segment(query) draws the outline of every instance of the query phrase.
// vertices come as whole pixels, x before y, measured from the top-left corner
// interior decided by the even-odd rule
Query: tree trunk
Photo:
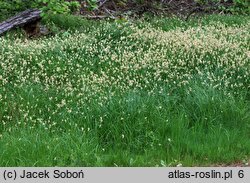
[[[24,28],[24,29],[28,35],[28,36],[32,36],[39,33],[40,32],[39,23],[41,19],[41,15],[40,17],[41,12],[40,10],[34,9],[30,9],[20,13],[13,17],[12,17],[5,21],[1,23],[0,24],[0,36],[6,32],[10,30],[15,28],[20,27]]]

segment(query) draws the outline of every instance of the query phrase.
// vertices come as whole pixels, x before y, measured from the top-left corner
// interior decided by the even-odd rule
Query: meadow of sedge
[[[144,20],[130,21],[103,21],[94,23],[86,20],[77,20],[54,18],[50,25],[59,31],[55,35],[41,38],[29,39],[12,32],[0,38],[0,166],[178,166],[198,166],[235,163],[240,162],[244,165],[248,164],[250,153],[250,25],[249,16],[223,16],[215,15],[183,22],[177,19],[159,18],[149,21]]]

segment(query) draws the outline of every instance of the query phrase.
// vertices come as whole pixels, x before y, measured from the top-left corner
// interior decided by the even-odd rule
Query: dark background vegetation
[[[43,17],[48,13],[70,14],[69,13],[81,15],[87,15],[93,18],[98,18],[109,17],[113,18],[123,16],[140,16],[143,14],[147,13],[155,15],[164,14],[170,15],[174,14],[179,16],[183,15],[188,16],[195,13],[219,13],[242,14],[249,14],[250,8],[248,0],[76,0],[10,0],[1,0],[0,5],[0,18],[3,19],[18,12],[22,11],[29,8],[38,8],[43,10]]]

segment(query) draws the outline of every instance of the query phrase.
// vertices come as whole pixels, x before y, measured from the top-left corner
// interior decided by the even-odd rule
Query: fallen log
[[[17,14],[17,15],[12,17],[1,23],[0,24],[0,36],[7,32],[8,31],[15,28],[20,27],[24,29],[26,33],[29,37],[31,36],[38,35],[40,32],[40,28],[39,24],[41,19],[41,11],[37,9],[30,9]]]

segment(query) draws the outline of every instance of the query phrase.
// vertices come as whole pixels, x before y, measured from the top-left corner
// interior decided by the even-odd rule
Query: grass
[[[67,17],[52,17],[47,23],[58,30],[67,29],[51,37],[28,40],[24,37],[12,33],[0,38],[0,166],[175,166],[180,163],[184,166],[200,166],[223,163],[228,164],[240,161],[248,161],[250,153],[250,65],[249,58],[250,24],[248,16],[223,16],[213,15],[199,20],[195,19],[186,22],[176,19],[157,18],[152,20],[134,21],[125,20],[112,22],[105,21],[95,22]]]

